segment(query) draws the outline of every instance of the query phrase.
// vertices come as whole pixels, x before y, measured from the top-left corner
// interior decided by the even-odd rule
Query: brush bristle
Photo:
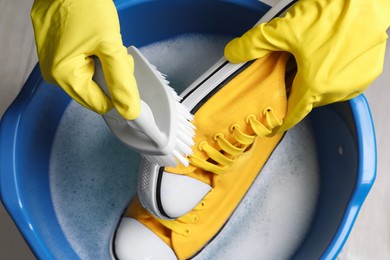
[[[193,123],[194,117],[189,111],[189,110],[185,105],[181,103],[181,98],[172,87],[169,86],[169,82],[164,74],[159,71],[155,66],[149,63],[150,66],[154,69],[155,73],[161,80],[166,88],[170,89],[171,94],[175,101],[176,106],[177,122],[177,133],[175,142],[175,146],[171,154],[164,156],[143,155],[144,158],[148,160],[153,161],[161,166],[175,166],[179,163],[183,164],[184,166],[188,166],[188,156],[192,154],[192,147],[194,143],[193,139],[195,135],[195,130],[196,128]]]

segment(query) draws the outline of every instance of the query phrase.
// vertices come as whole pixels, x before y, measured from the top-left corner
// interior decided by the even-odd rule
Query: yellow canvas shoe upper
[[[285,69],[289,54],[282,52],[276,52],[257,60],[235,77],[225,86],[210,98],[195,114],[196,133],[194,139],[193,154],[188,158],[191,164],[187,167],[180,165],[174,168],[165,166],[165,171],[172,173],[187,175],[213,185],[213,179],[218,175],[230,170],[248,147],[253,144],[256,136],[269,136],[274,128],[281,125],[287,109],[285,79]]]
[[[285,79],[285,71],[289,54],[284,52],[274,52],[252,63],[232,79],[200,107],[195,114],[196,131],[194,152],[189,159],[190,163],[188,167],[165,168],[164,171],[194,178],[206,183],[212,187],[204,198],[191,211],[175,220],[163,220],[155,217],[142,207],[138,198],[133,200],[125,215],[142,223],[164,241],[174,252],[179,259],[186,259],[192,256],[202,249],[218,232],[226,222],[240,202],[274,149],[282,138],[282,134],[272,136],[272,129],[281,125],[287,109],[287,103]]]

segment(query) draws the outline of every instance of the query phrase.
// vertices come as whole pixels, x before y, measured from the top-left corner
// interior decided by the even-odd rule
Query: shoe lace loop
[[[240,125],[238,124],[233,124],[230,129],[233,133],[233,135],[237,142],[241,144],[246,146],[252,144],[254,141],[256,137],[255,135],[249,135],[243,132]]]
[[[266,136],[270,134],[271,134],[273,128],[282,124],[282,120],[279,119],[276,115],[274,111],[271,107],[266,107],[263,111],[263,115],[264,115],[266,120],[267,126],[266,126],[256,119],[256,116],[253,114],[247,116],[246,121],[246,122],[250,124],[254,132],[259,136]]]
[[[215,135],[213,139],[217,142],[218,146],[222,148],[221,149],[229,154],[234,157],[236,157],[238,156],[245,151],[245,148],[241,147],[238,147],[234,145],[226,139],[222,133],[219,133]]]
[[[202,141],[199,145],[199,149],[202,151],[204,151],[215,161],[222,165],[228,165],[234,162],[234,160],[229,158],[224,155],[218,150],[213,147],[205,141]]]
[[[213,137],[220,149],[216,149],[206,141],[200,142],[198,147],[200,151],[204,151],[210,159],[206,160],[194,154],[189,157],[189,162],[196,167],[203,169],[206,171],[216,174],[221,174],[225,172],[226,168],[233,164],[236,158],[242,154],[255,140],[257,136],[263,137],[272,133],[272,129],[278,126],[282,125],[283,120],[277,116],[273,108],[269,106],[263,109],[263,113],[266,125],[259,121],[254,114],[251,114],[246,117],[246,123],[250,125],[255,134],[251,135],[244,132],[239,124],[233,124],[230,128],[233,137],[236,141],[236,143],[231,143],[222,133],[218,133]]]

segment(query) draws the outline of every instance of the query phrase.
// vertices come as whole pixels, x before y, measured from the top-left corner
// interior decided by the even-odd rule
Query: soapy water
[[[110,240],[123,211],[136,191],[137,173],[139,161],[139,156],[127,148],[114,137],[101,116],[89,111],[72,101],[66,110],[59,125],[53,145],[50,163],[50,187],[55,212],[66,237],[76,253],[83,259],[110,259]],[[314,138],[310,129],[310,122],[305,120],[288,132],[269,160],[241,203],[220,233],[193,259],[286,259],[293,254],[307,232],[314,212],[319,190],[319,171]],[[172,86],[180,93],[192,82],[223,55],[223,48],[229,39],[223,36],[197,35],[184,35],[177,38],[146,46],[140,49],[147,59],[166,75]]]

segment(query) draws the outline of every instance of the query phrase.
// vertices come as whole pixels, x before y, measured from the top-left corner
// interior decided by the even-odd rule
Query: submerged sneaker
[[[272,135],[272,130],[282,124],[287,108],[285,77],[285,67],[290,54],[282,52],[274,52],[248,65],[208,99],[195,113],[196,134],[194,141],[193,154],[189,157],[190,165],[186,167],[182,165],[174,168],[160,168],[144,161],[142,167],[142,171],[150,171],[157,176],[155,186],[159,201],[157,208],[165,219],[155,217],[142,207],[138,197],[133,201],[121,221],[114,242],[114,249],[119,257],[134,253],[144,255],[150,250],[158,255],[161,260],[163,255],[183,259],[189,258],[198,252],[214,237],[227,221],[246,193],[273,151],[282,138],[282,134]],[[148,242],[141,241],[140,235],[148,237]],[[144,243],[148,244],[147,249],[140,247]],[[166,218],[179,217],[173,221]]]
[[[262,137],[270,135],[273,129],[281,125],[286,111],[285,67],[289,54],[281,52],[275,52],[241,68],[234,74],[209,90],[210,95],[191,103],[190,107],[195,116],[196,131],[194,140],[193,153],[189,158],[190,165],[186,167],[182,165],[174,168],[168,167],[162,167],[143,159],[140,166],[138,193],[142,205],[158,218],[171,219],[179,217],[190,211],[216,185],[218,180],[231,172],[238,170],[237,166],[250,160],[257,162],[258,158],[250,158],[246,156],[251,149],[257,137]],[[192,98],[196,100],[197,94],[191,92]],[[184,102],[192,99],[185,97]]]

